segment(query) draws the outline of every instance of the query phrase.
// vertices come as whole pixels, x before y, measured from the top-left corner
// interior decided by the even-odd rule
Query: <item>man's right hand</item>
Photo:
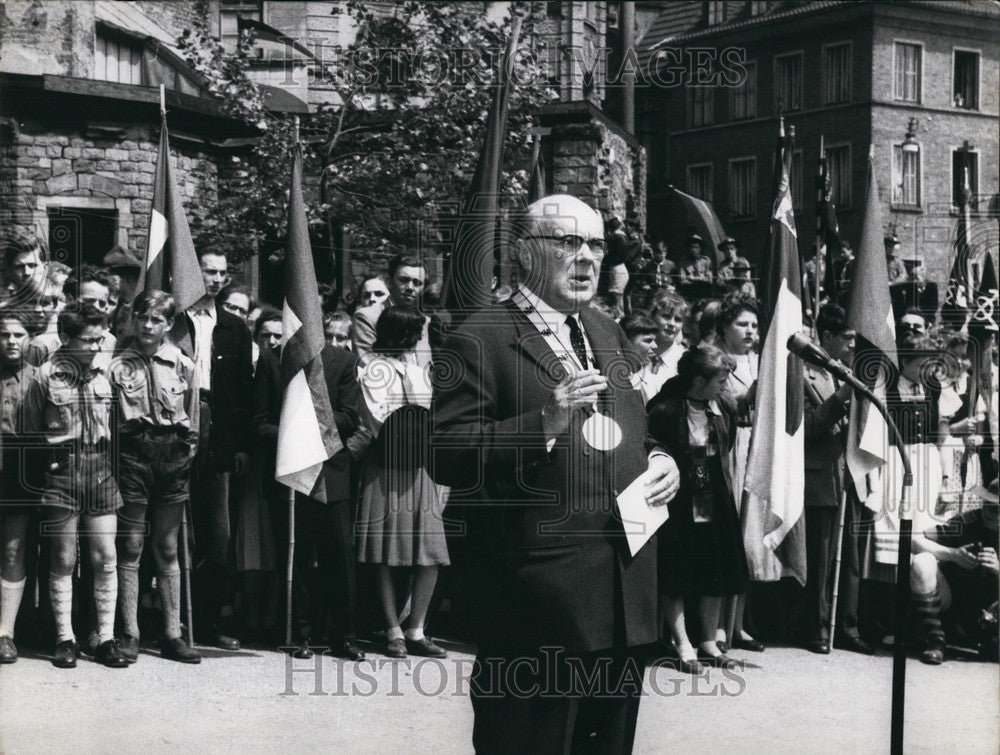
[[[969,545],[965,545],[951,550],[951,561],[961,568],[968,570],[973,570],[979,566],[979,557],[974,551],[973,547]]]
[[[596,369],[587,369],[569,376],[553,390],[552,396],[542,409],[543,428],[546,438],[550,440],[560,435],[568,429],[571,415],[575,409],[594,405],[600,392],[606,389],[608,384],[607,378]]]

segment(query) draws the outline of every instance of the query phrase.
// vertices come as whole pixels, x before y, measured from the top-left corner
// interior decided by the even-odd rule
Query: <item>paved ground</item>
[[[458,648],[446,663],[417,659],[395,663],[371,651],[369,661],[359,667],[327,657],[320,660],[320,673],[290,673],[286,657],[274,651],[246,650],[234,654],[208,650],[201,666],[183,666],[144,652],[137,665],[124,670],[108,670],[83,657],[76,670],[57,670],[43,656],[24,657],[16,665],[0,667],[0,752],[158,753],[183,748],[206,752],[334,752],[469,753],[472,715],[465,687],[472,655]],[[648,696],[641,707],[636,752],[735,753],[888,752],[891,658],[868,658],[839,651],[822,658],[797,649],[771,648],[762,654],[735,654],[748,662],[742,673],[712,671],[706,682],[661,667],[647,677]],[[997,753],[1000,747],[998,666],[957,659],[934,669],[913,661],[908,664],[906,752]],[[295,668],[315,669],[311,662],[294,661]]]

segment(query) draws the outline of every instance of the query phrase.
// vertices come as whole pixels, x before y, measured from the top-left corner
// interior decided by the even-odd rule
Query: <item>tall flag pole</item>
[[[302,155],[296,118],[296,140],[292,165],[285,264],[285,290],[281,360],[282,403],[279,426],[275,480],[316,500],[327,501],[322,464],[343,447],[335,423],[324,374],[321,353],[325,344],[320,303],[302,192]]]
[[[476,170],[458,221],[451,255],[444,283],[443,301],[452,318],[452,325],[457,325],[465,316],[489,303],[496,261],[498,219],[504,143],[506,139],[509,101],[515,53],[517,48],[522,20],[514,11],[510,36],[500,71],[502,78],[495,91],[488,117],[485,135]]]
[[[537,134],[533,140],[531,164],[529,176],[528,197],[528,202],[532,203],[542,198],[545,194],[545,182],[544,167],[541,152],[541,143],[542,139],[541,134]]]
[[[836,260],[840,257],[841,243],[835,205],[832,199],[832,189],[827,158],[821,137],[820,153],[816,183],[817,193],[816,219],[817,229],[817,260],[825,259],[825,272],[822,285],[830,302],[840,305],[842,293],[839,289],[839,281],[835,269]],[[816,282],[816,301],[820,299],[820,278],[817,271]]]
[[[142,291],[156,289],[172,293],[180,313],[205,296],[205,289],[195,249],[171,167],[165,103],[165,87],[160,85],[161,129],[157,162],[154,178],[153,197],[144,263],[141,270],[137,290]]]
[[[787,349],[788,339],[803,328],[801,272],[790,186],[790,177],[794,132],[790,129],[789,137],[781,140],[780,174],[773,208],[767,263],[768,279],[762,280],[764,333],[758,377],[754,427],[745,485],[748,491],[766,506],[767,519],[763,544],[781,563],[783,576],[793,576],[803,585],[806,580],[804,509],[804,431],[802,362]],[[783,119],[778,133],[783,134]]]
[[[883,240],[884,230],[873,156],[869,154],[867,196],[861,234],[847,310],[848,326],[857,333],[854,366],[854,371],[879,397],[884,398],[891,371],[898,368],[895,339],[895,329]],[[882,486],[875,476],[888,459],[889,449],[888,426],[880,413],[864,397],[856,396],[851,407],[845,457],[848,470],[860,500],[874,511],[881,511],[884,503],[881,499]]]

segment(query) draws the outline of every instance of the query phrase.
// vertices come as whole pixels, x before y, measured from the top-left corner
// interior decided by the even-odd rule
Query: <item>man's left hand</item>
[[[1000,563],[998,563],[998,557],[996,552],[993,548],[987,547],[982,550],[978,555],[978,559],[980,568],[995,575],[1000,573]]]
[[[647,469],[651,478],[646,487],[646,500],[649,506],[658,506],[666,504],[676,496],[679,487],[680,477],[678,468],[674,460],[667,454],[655,454],[649,460]]]

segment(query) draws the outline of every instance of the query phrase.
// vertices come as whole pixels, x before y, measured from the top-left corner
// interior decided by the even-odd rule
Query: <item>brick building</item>
[[[766,240],[772,193],[772,167],[779,107],[796,131],[792,184],[801,251],[810,253],[815,237],[815,177],[821,137],[827,154],[842,235],[856,246],[860,237],[869,150],[873,151],[886,229],[900,237],[904,259],[923,261],[933,281],[946,282],[953,254],[964,145],[968,143],[972,191],[977,197],[973,212],[981,246],[996,253],[998,170],[1000,4],[993,2],[689,2],[666,5],[641,42],[640,59],[666,78],[671,66],[685,71],[671,86],[651,85],[639,88],[639,134],[649,153],[648,223],[654,236],[670,239],[676,251],[686,222],[671,211],[670,184],[712,202],[728,233],[742,240],[751,259],[758,258]],[[738,49],[746,76],[727,76],[723,50]],[[704,86],[691,85],[698,54],[705,57],[704,75],[721,74],[724,78]]]
[[[164,3],[147,15],[130,3],[41,1],[0,4],[2,43],[0,52],[0,208],[4,225],[32,231],[49,241],[53,257],[69,264],[98,263],[113,246],[122,246],[141,258],[145,247],[160,126],[158,84],[166,85],[172,149],[182,197],[210,206],[216,194],[218,173],[228,157],[227,140],[253,135],[247,128],[226,117],[217,101],[206,96],[198,76],[184,62],[174,45],[177,35],[152,19],[156,17],[168,24],[186,24],[194,3]]]

